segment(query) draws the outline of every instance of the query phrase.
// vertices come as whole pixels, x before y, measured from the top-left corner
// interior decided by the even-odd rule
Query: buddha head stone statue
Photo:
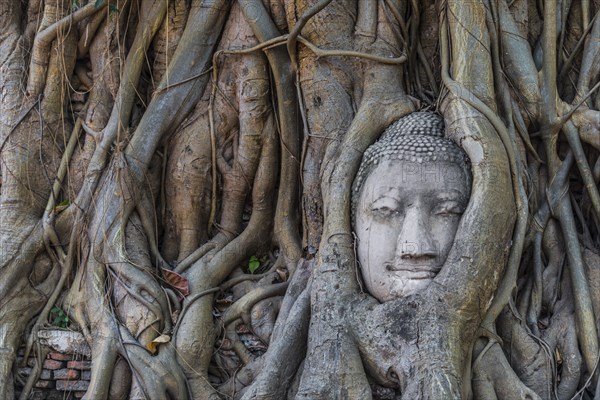
[[[441,269],[452,246],[458,225],[469,200],[471,187],[471,176],[468,158],[462,149],[444,136],[444,122],[440,115],[430,112],[416,112],[400,119],[387,128],[379,140],[368,148],[364,155],[352,188],[352,206],[353,228],[357,237],[357,254],[365,286],[371,295],[382,302],[416,293],[428,286]]]

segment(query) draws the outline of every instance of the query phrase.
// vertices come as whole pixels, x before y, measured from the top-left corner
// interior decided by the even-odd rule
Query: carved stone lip
[[[429,265],[422,265],[406,264],[400,265],[389,263],[384,264],[387,271],[394,273],[402,273],[403,277],[414,279],[431,279],[435,277],[439,272],[441,270],[441,266]]]

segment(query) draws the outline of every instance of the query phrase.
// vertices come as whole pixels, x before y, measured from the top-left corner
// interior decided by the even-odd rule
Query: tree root
[[[484,400],[494,400],[498,399],[515,400],[519,399],[536,400],[543,399],[533,391],[525,386],[514,373],[511,367],[508,363],[499,344],[493,343],[483,356],[474,363],[473,390],[474,398]]]

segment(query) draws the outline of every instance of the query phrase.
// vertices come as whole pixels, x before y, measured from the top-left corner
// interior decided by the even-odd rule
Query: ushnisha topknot
[[[396,160],[414,162],[419,164],[428,162],[443,161],[455,163],[461,167],[467,180],[467,187],[471,186],[471,174],[469,158],[463,150],[452,141],[444,137],[444,121],[442,116],[433,112],[415,112],[397,120],[386,129],[378,141],[373,144],[365,151],[357,174],[354,181],[352,191],[352,214],[353,220],[356,210],[356,205],[364,182],[374,168],[381,162],[385,160]]]

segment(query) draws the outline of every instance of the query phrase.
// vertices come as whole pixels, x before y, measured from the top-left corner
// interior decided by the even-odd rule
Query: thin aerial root
[[[89,3],[80,9],[56,22],[42,31],[36,34],[32,52],[29,73],[29,78],[26,90],[29,96],[34,98],[41,94],[46,82],[46,72],[51,44],[58,35],[65,32],[79,22],[101,10],[108,6],[108,1],[104,0],[96,7],[96,2]]]
[[[330,4],[332,0],[321,0],[314,4],[297,20],[295,25],[288,35],[287,44],[287,50],[291,61],[291,65],[295,74],[298,68],[298,64],[296,52],[296,43],[299,36],[303,28],[306,24],[311,18]]]

